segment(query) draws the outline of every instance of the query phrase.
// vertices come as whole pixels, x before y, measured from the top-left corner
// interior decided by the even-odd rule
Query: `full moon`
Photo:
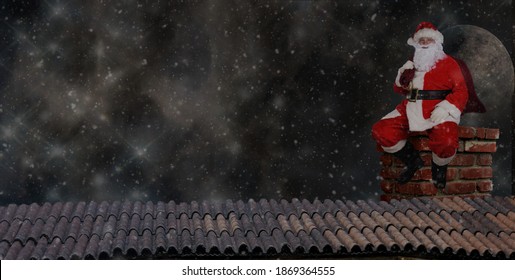
[[[458,25],[447,29],[442,32],[444,36],[444,49],[446,53],[461,59],[466,63],[472,75],[477,95],[486,108],[486,113],[479,114],[475,113],[465,114],[462,119],[462,125],[494,127],[501,128],[501,130],[510,130],[510,122],[506,120],[507,116],[511,120],[511,100],[514,89],[514,69],[512,61],[507,50],[499,39],[487,30],[473,25]]]

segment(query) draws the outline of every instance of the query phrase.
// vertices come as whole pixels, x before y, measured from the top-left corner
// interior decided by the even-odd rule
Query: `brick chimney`
[[[382,167],[381,174],[382,178],[380,184],[384,193],[381,197],[381,200],[386,200],[406,198],[417,196],[449,196],[453,195],[470,196],[485,195],[493,190],[493,186],[492,179],[493,175],[492,166],[492,155],[496,150],[496,140],[499,139],[499,129],[469,127],[459,126],[459,148],[457,154],[449,165],[447,173],[447,185],[445,189],[439,190],[435,187],[431,181],[431,152],[428,146],[428,141],[427,133],[423,132],[411,133],[408,141],[411,141],[417,150],[421,151],[421,156],[424,161],[424,167],[418,171],[410,182],[401,185],[394,181],[399,175],[403,169],[403,165],[400,161],[390,154],[384,153],[380,159]]]

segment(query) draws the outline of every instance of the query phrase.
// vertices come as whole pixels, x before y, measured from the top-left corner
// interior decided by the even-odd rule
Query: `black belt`
[[[432,100],[445,99],[446,96],[450,93],[451,93],[451,90],[425,90],[413,89],[407,94],[407,98],[410,102],[414,102],[417,100]]]

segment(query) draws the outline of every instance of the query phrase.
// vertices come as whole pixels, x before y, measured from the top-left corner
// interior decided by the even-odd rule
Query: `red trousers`
[[[435,126],[427,131],[429,139],[429,147],[433,153],[447,164],[455,154],[458,147],[459,147],[458,134],[458,125],[453,122],[445,122]],[[376,142],[383,147],[392,147],[399,144],[399,142],[407,139],[408,137],[409,129],[408,120],[405,113],[393,118],[383,119],[374,124],[372,131],[372,135]],[[400,149],[405,145],[398,147],[400,151]]]

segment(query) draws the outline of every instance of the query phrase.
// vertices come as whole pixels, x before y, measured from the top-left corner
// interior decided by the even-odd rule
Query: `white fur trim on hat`
[[[428,37],[434,39],[436,43],[443,44],[444,39],[443,34],[436,30],[429,28],[423,28],[414,34],[413,37],[410,37],[407,42],[409,46],[410,45],[413,46],[417,44],[419,39],[423,37]]]

